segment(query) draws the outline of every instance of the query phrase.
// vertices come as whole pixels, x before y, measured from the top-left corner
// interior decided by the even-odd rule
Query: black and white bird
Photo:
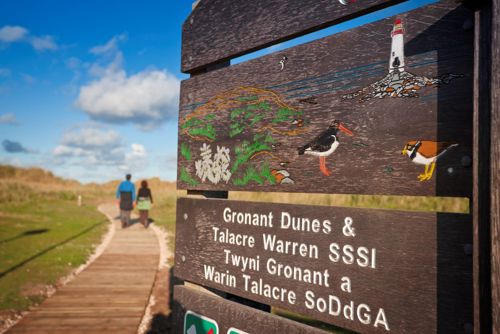
[[[334,120],[327,129],[320,134],[310,142],[302,147],[298,148],[298,154],[301,155],[306,154],[320,157],[319,158],[319,166],[320,170],[323,174],[327,176],[331,175],[331,173],[328,169],[326,165],[326,157],[330,156],[336,150],[339,145],[339,141],[337,137],[338,133],[338,129],[349,135],[353,137],[353,133],[348,129],[338,120]]]

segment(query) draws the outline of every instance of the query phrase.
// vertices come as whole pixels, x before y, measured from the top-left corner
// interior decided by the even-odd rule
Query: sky
[[[166,180],[176,180],[177,120],[180,81],[189,77],[180,72],[181,42],[181,26],[191,11],[192,0],[97,1],[17,0],[3,3],[0,13],[0,163],[24,167],[40,167],[51,171],[56,175],[85,182],[103,182],[119,178],[130,171],[136,179],[156,176]],[[287,48],[419,7],[434,0],[411,0],[386,10],[381,11],[234,59],[231,63],[235,64],[279,50]]]

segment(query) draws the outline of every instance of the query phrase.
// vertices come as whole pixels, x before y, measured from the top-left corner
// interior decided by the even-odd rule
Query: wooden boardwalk
[[[104,333],[136,333],[148,302],[158,267],[160,251],[157,238],[151,229],[145,230],[143,226],[137,223],[126,229],[121,229],[119,221],[114,220],[116,231],[110,243],[101,256],[70,282],[59,290],[7,332],[11,334],[20,333],[43,334],[67,333],[75,334],[91,333],[95,334]],[[107,205],[101,208],[110,216],[117,216],[117,209],[115,205]]]

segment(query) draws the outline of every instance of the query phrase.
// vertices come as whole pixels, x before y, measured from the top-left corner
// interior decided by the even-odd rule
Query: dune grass
[[[356,207],[361,208],[372,208],[396,210],[462,213],[469,213],[469,198],[436,197],[412,196],[393,196],[371,195],[352,195],[330,194],[314,194],[292,193],[267,193],[245,192],[229,192],[229,199],[234,200],[296,204],[331,206]]]
[[[100,244],[102,236],[107,229],[107,218],[96,210],[96,205],[101,202],[102,191],[94,186],[83,186],[77,181],[61,179],[46,171],[36,168],[26,169],[0,165],[0,323],[3,319],[3,316],[25,310],[43,300],[49,290],[63,278],[86,261],[96,246]],[[82,195],[84,199],[82,207],[77,205],[78,195]]]
[[[0,201],[0,310],[11,310],[22,311],[43,300],[48,287],[55,285],[60,278],[68,274],[75,268],[86,262],[88,257],[96,246],[100,243],[102,235],[106,229],[106,219],[102,214],[98,213],[94,205],[83,205],[79,207],[73,198],[64,198],[64,194],[54,194],[50,196],[31,193],[26,201]]]

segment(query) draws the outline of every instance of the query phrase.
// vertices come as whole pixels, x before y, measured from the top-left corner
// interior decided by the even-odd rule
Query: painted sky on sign
[[[178,99],[180,81],[189,77],[180,72],[181,26],[191,10],[191,0],[166,1],[146,0],[139,2],[110,0],[58,1],[17,0],[3,3],[0,13],[0,163],[26,167],[36,166],[51,170],[57,175],[86,182],[95,181],[101,182],[121,178],[124,173],[131,172],[138,178],[157,176],[167,180],[174,180],[176,175],[177,127]],[[410,10],[435,1],[411,0],[399,5],[234,59],[231,64],[238,63]]]

